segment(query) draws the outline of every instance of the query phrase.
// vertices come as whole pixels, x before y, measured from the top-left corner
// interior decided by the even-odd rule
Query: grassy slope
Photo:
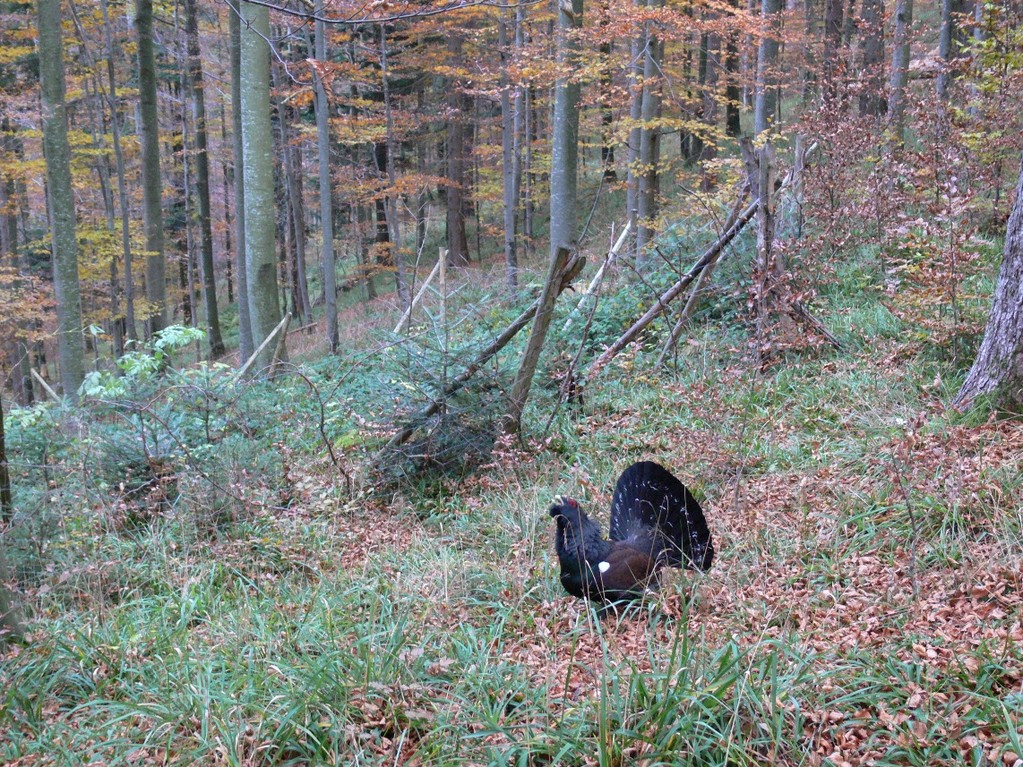
[[[29,646],[8,653],[0,670],[0,761],[19,764],[753,764],[1010,764],[1021,748],[1023,633],[1020,623],[1023,427],[1016,421],[979,422],[945,409],[953,389],[938,376],[962,372],[934,361],[926,345],[901,340],[905,329],[870,297],[834,292],[824,318],[850,343],[846,354],[795,354],[765,375],[753,373],[739,351],[727,351],[728,328],[710,327],[683,345],[676,376],[652,376],[634,355],[624,355],[590,391],[584,412],[560,414],[542,444],[499,446],[489,465],[472,479],[420,497],[338,503],[319,501],[316,462],[292,469],[301,492],[289,512],[259,511],[221,538],[202,537],[174,515],[128,534],[89,518],[76,521],[62,544],[80,552],[80,567],[49,574],[35,598],[41,609]],[[646,456],[671,465],[705,500],[719,555],[709,575],[676,575],[657,603],[604,623],[560,592],[544,507],[559,490],[584,498],[605,520],[612,481],[629,461]],[[531,423],[543,423],[548,405],[540,391]]]

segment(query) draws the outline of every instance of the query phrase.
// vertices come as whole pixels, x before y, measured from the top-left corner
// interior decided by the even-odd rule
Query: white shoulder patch
[[[606,561],[602,561],[598,563],[598,569],[600,573],[605,573],[611,568],[610,564]]]

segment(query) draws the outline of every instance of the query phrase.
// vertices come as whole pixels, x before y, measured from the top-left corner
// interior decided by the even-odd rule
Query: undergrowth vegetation
[[[611,291],[564,329],[576,300],[563,300],[521,439],[494,437],[514,345],[433,417],[415,415],[521,310],[522,301],[475,275],[456,282],[444,305],[433,296],[404,335],[392,334],[393,313],[350,319],[351,334],[376,339],[336,358],[301,353],[271,381],[237,381],[229,367],[180,365],[192,337],[135,353],[118,377],[92,379],[82,408],[39,407],[8,416],[16,513],[2,540],[9,567],[30,612],[28,643],[7,650],[0,669],[0,762],[22,764],[313,764],[508,765],[1011,764],[1023,753],[1023,629],[1020,622],[1023,533],[1023,427],[1015,420],[947,409],[983,317],[996,246],[980,244],[960,276],[955,311],[885,287],[885,279],[917,280],[909,265],[938,261],[925,236],[907,230],[897,251],[855,250],[813,288],[814,307],[843,345],[779,342],[762,370],[752,363],[742,260],[727,260],[666,368],[652,370],[672,320],[655,326],[586,389],[584,403],[562,403],[560,380],[577,359],[584,363],[642,312],[671,276]],[[642,457],[670,465],[703,501],[719,552],[713,571],[675,576],[655,601],[603,620],[560,591],[545,510],[555,492],[570,491],[603,516],[617,472]],[[417,427],[402,450],[380,451],[397,424]],[[677,255],[700,252],[696,239],[672,243]]]

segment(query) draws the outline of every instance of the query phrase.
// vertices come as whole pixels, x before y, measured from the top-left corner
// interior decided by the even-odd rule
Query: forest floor
[[[89,764],[688,765],[1019,765],[1023,756],[1023,421],[948,408],[962,370],[873,305],[823,315],[853,341],[842,354],[819,348],[788,353],[769,371],[754,370],[741,347],[723,348],[712,328],[682,344],[674,373],[649,374],[630,350],[590,387],[583,408],[561,410],[546,432],[499,444],[474,473],[383,496],[364,484],[348,496],[332,463],[317,454],[290,463],[288,504],[259,507],[213,533],[172,510],[130,529],[102,509],[64,518],[57,548],[66,564],[45,570],[27,596],[34,608],[28,644],[6,651],[0,671],[0,762],[13,765]],[[629,462],[649,457],[671,467],[702,501],[718,553],[708,574],[674,573],[655,600],[604,620],[560,588],[547,508],[555,493],[572,494],[606,523],[614,479]]]

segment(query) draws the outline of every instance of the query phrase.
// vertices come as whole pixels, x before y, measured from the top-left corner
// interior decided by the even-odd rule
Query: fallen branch
[[[540,307],[542,296],[540,296],[473,360],[467,368],[447,384],[433,401],[413,416],[408,424],[395,434],[377,454],[376,462],[380,462],[388,450],[404,444],[415,432],[419,424],[439,412],[447,399],[461,389],[475,374],[516,336],[532,319]],[[585,259],[573,254],[563,270],[557,290],[559,295],[573,281],[585,264]]]
[[[586,376],[587,383],[593,379],[606,365],[611,360],[629,344],[657,317],[665,310],[666,306],[686,289],[706,267],[716,259],[721,252],[755,215],[758,208],[759,201],[755,200],[743,209],[733,224],[702,255],[689,271],[665,292],[660,295],[658,299],[644,315],[638,320],[595,361]]]
[[[232,378],[232,383],[237,383],[249,370],[259,356],[276,336],[290,323],[291,317],[291,313],[287,313],[281,321],[275,328],[263,341],[241,368],[236,372]]]
[[[567,331],[573,323],[575,316],[582,310],[588,299],[592,298],[601,283],[606,270],[614,263],[631,229],[631,221],[627,221],[618,238],[611,248],[580,299],[576,307],[570,314],[563,327],[563,331]]]
[[[62,401],[61,397],[56,393],[35,369],[30,369],[31,377],[40,384],[44,391],[55,403],[60,404]]]
[[[657,317],[666,309],[667,305],[685,291],[707,266],[715,262],[723,250],[757,213],[760,205],[759,199],[755,193],[753,201],[743,209],[732,225],[701,256],[691,269],[666,291],[660,295],[651,308],[616,340],[592,365],[585,378],[587,383],[600,373],[607,363],[627,346]],[[775,189],[775,193],[779,193],[791,184],[795,174],[793,168]],[[815,151],[818,146],[816,142],[806,150],[806,158]],[[824,333],[830,342],[837,343],[832,335]]]
[[[685,325],[694,312],[699,295],[702,291],[705,284],[712,274],[716,265],[720,258],[720,252],[703,268],[677,321],[655,364],[654,369],[659,370],[677,344]],[[741,210],[742,201],[746,198],[744,194],[737,201],[724,225],[726,231],[734,224]]]
[[[442,264],[446,262],[448,251],[442,248],[437,262],[411,303],[402,316],[398,323],[395,327],[393,333],[398,334],[410,320],[412,313],[415,309],[429,287],[432,281],[441,269]]]

